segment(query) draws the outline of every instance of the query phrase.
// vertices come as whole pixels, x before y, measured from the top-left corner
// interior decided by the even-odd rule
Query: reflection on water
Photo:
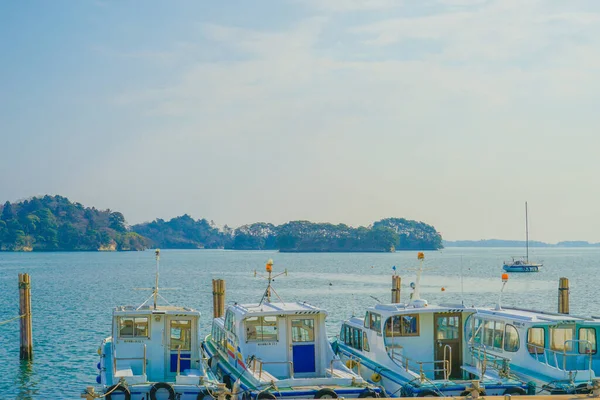
[[[37,387],[38,383],[38,377],[34,374],[33,361],[27,361],[23,360],[20,362],[19,369],[17,379],[18,384],[17,387],[18,392],[17,395],[17,399],[22,400],[27,400],[36,399],[36,396],[38,393]]]
[[[19,328],[16,322],[0,326],[0,399],[38,399],[55,398],[76,399],[84,388],[95,383],[98,345],[109,333],[111,324],[111,308],[120,304],[140,304],[148,297],[147,292],[130,290],[136,287],[153,287],[154,252],[126,253],[0,253],[0,320],[5,320],[18,314],[18,272],[29,272],[32,280],[33,333],[35,358],[33,363],[19,363]],[[203,336],[210,331],[212,308],[211,278],[224,278],[227,282],[226,302],[258,302],[264,293],[265,280],[253,277],[254,269],[262,270],[267,259],[275,259],[275,273],[288,269],[288,277],[277,277],[273,285],[284,301],[307,301],[328,310],[327,328],[331,337],[337,333],[341,322],[353,314],[363,315],[365,307],[376,304],[374,297],[386,302],[390,300],[392,266],[396,266],[402,280],[401,299],[407,302],[410,292],[409,285],[415,278],[416,252],[380,254],[367,253],[303,254],[251,251],[190,250],[186,251],[163,251],[161,259],[161,286],[181,289],[162,293],[170,302],[199,309],[203,315],[200,326]],[[600,282],[597,266],[600,249],[531,249],[530,258],[544,261],[543,273],[512,274],[503,296],[502,304],[556,311],[558,277],[567,276],[571,284],[571,311],[576,314],[600,314],[600,302],[595,294]],[[520,253],[524,249],[464,249],[450,248],[439,252],[426,252],[422,294],[430,303],[461,303],[478,306],[494,306],[501,287],[502,261]]]

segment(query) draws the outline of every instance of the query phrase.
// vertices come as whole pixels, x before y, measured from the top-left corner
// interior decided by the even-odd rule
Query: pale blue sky
[[[548,241],[571,240],[600,241],[599,133],[600,75],[600,0],[397,0],[109,1],[0,1],[0,200],[16,200],[40,194],[61,194],[86,205],[123,211],[130,224],[187,213],[234,226],[259,221],[281,223],[294,219],[365,225],[383,217],[396,216],[432,223],[446,239],[523,238],[524,201],[529,200],[531,239]]]

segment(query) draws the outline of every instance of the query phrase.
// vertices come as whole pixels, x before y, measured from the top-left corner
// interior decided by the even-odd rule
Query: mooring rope
[[[27,315],[26,314],[22,314],[24,315],[17,316],[7,320],[0,322],[0,326],[8,323],[15,320],[23,318]]]

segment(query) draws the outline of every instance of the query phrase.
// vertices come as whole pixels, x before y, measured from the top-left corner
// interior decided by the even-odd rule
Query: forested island
[[[282,252],[391,252],[399,250],[436,250],[442,248],[442,238],[433,226],[421,222],[398,218],[389,218],[378,221],[367,227],[352,227],[344,224],[316,223],[305,221],[293,221],[280,225],[261,222],[242,226],[234,229],[228,226],[218,227],[214,222],[203,219],[196,220],[186,214],[167,221],[160,219],[145,223],[129,226],[121,212],[85,207],[79,203],[72,203],[66,197],[46,195],[14,203],[7,202],[0,206],[0,251],[119,251],[142,250],[151,247],[177,249],[278,250]]]

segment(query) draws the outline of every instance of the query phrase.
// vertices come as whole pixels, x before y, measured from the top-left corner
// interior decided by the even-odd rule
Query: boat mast
[[[525,202],[526,220],[526,263],[530,262],[528,260],[528,215],[527,206],[527,202]]]

